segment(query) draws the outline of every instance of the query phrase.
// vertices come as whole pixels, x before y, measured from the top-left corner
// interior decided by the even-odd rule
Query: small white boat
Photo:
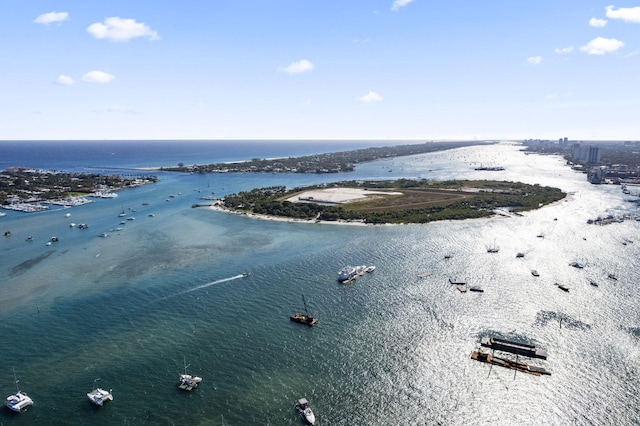
[[[296,409],[302,414],[307,422],[311,425],[315,425],[315,416],[309,405],[309,404],[305,397],[298,400],[296,405]]]
[[[370,273],[374,271],[375,271],[376,267],[377,266],[371,265],[366,268],[365,272]]]
[[[24,392],[20,390],[18,384],[19,382],[17,378],[14,369],[14,376],[17,392],[10,395],[6,398],[5,405],[6,406],[13,411],[20,413],[25,411],[33,404],[33,400]]]
[[[101,379],[98,378],[94,380],[94,388],[91,392],[87,393],[87,396],[92,403],[99,406],[103,406],[104,402],[114,400],[112,395],[111,390],[107,391],[100,388],[96,386],[96,382]]]
[[[187,369],[189,365],[186,364],[186,360],[185,358],[184,374],[180,374],[179,383],[178,387],[184,390],[191,391],[197,387],[202,380],[202,378],[200,377],[187,374]]]

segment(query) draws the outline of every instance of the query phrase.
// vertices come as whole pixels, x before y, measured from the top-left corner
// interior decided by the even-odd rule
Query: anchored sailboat
[[[295,322],[307,324],[307,325],[311,326],[315,325],[318,321],[318,319],[308,312],[306,301],[303,294],[302,297],[304,308],[304,314],[298,312],[290,316],[290,320]]]
[[[184,374],[180,375],[179,383],[178,387],[184,390],[191,391],[197,387],[202,380],[202,378],[200,377],[187,374],[187,368],[190,366],[186,364],[186,358],[184,358]]]
[[[18,385],[19,381],[16,376],[15,369],[13,369],[15,384],[16,384],[17,392],[10,395],[6,398],[5,405],[10,409],[18,413],[26,411],[29,406],[33,405],[33,401],[25,392],[21,391]]]

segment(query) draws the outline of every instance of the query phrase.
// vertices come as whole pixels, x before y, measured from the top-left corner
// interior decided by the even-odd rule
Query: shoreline
[[[300,219],[266,215],[251,213],[234,211],[221,206],[218,204],[213,204],[207,207],[211,210],[248,217],[252,219],[273,221],[295,223],[316,224],[323,225],[321,224],[356,226],[381,226],[400,225],[398,224],[372,224],[361,222],[339,221],[327,221],[312,219]]]

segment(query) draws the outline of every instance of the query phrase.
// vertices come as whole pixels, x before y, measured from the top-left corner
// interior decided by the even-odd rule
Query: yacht
[[[367,266],[365,265],[358,265],[360,266],[356,266],[356,274],[360,276],[364,275],[365,271],[366,273]]]
[[[309,405],[309,404],[305,397],[298,400],[296,405],[296,409],[303,415],[307,423],[311,425],[315,425],[315,416]]]
[[[98,378],[94,380],[94,386],[93,390],[89,393],[87,393],[87,396],[92,403],[99,406],[103,406],[104,402],[114,400],[112,395],[111,390],[107,391],[100,388],[96,386],[96,382],[100,379]]]
[[[352,280],[356,277],[358,273],[356,269],[352,266],[345,266],[338,271],[338,281],[343,282],[348,282]]]
[[[191,391],[197,387],[202,380],[202,378],[188,374],[187,373],[187,369],[189,365],[186,364],[186,360],[185,358],[184,374],[180,374],[179,383],[178,387],[184,390]]]
[[[24,392],[19,389],[18,385],[18,381],[14,369],[14,376],[17,392],[13,393],[6,398],[5,405],[10,409],[16,412],[20,413],[26,411],[29,406],[33,405],[33,400]]]

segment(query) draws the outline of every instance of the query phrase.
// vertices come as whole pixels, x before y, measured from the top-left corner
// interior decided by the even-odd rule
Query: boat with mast
[[[19,381],[16,376],[15,369],[13,369],[14,376],[14,380],[16,385],[17,391],[6,398],[5,405],[10,409],[15,412],[20,413],[26,411],[32,404],[33,406],[33,401],[25,392],[21,391],[18,385]]]
[[[196,388],[201,381],[203,381],[201,377],[191,375],[187,373],[187,369],[190,365],[186,365],[186,358],[184,358],[184,374],[180,374],[179,383],[178,387],[184,390],[191,391]]]
[[[314,326],[318,322],[318,318],[314,317],[313,315],[309,313],[304,295],[302,295],[302,299],[304,307],[304,314],[298,312],[290,316],[290,320],[296,322],[305,324],[309,326]]]
[[[97,382],[101,378],[95,378],[94,383],[93,390],[86,395],[92,403],[99,406],[103,406],[104,402],[113,400],[112,392],[111,388],[109,391],[104,390],[101,388],[96,386]]]

